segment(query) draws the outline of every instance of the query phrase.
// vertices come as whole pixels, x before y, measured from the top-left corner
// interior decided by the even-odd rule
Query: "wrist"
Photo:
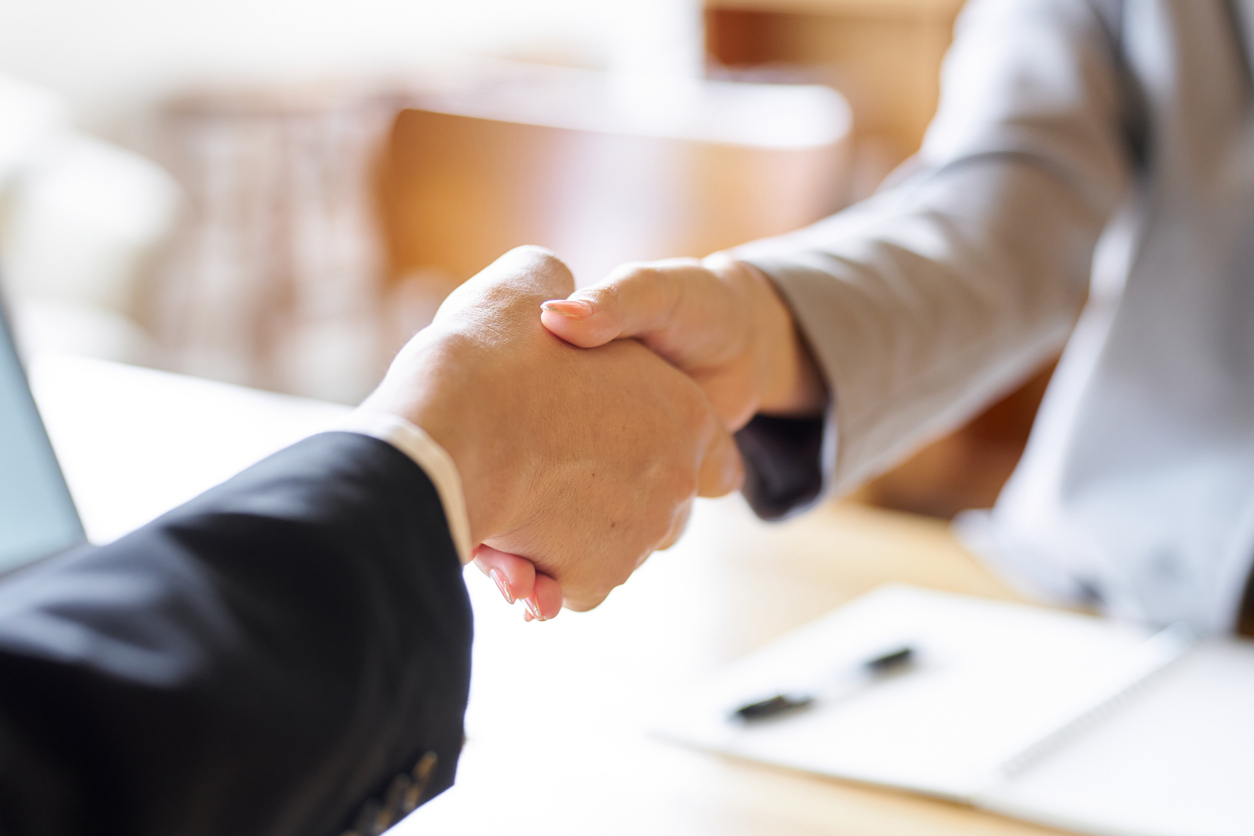
[[[796,324],[791,311],[773,282],[758,268],[719,253],[706,260],[707,265],[720,280],[728,284],[745,299],[748,310],[749,336],[757,386],[758,413],[780,415],[818,415],[824,407],[827,399],[826,386],[818,367]]]
[[[466,566],[473,558],[474,547],[470,540],[469,520],[465,502],[465,493],[456,463],[445,449],[426,432],[407,419],[391,411],[383,411],[366,403],[337,425],[337,429],[366,435],[387,443],[405,455],[423,470],[438,494],[453,542],[461,563]]]
[[[362,410],[395,414],[421,429],[452,458],[461,483],[472,547],[498,534],[509,525],[509,510],[515,506],[513,486],[519,483],[519,466],[500,460],[510,449],[504,429],[475,393],[491,392],[490,383],[482,379],[486,366],[476,361],[480,351],[471,337],[431,326],[412,339],[397,356],[382,383],[361,405]]]

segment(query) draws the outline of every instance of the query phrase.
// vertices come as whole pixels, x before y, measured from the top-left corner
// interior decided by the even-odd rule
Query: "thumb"
[[[690,259],[675,259],[667,261],[623,265],[598,284],[575,292],[567,298],[545,301],[542,305],[541,321],[552,333],[577,346],[588,348],[600,346],[619,338],[636,337],[643,338],[667,328],[674,327],[685,272],[702,270],[700,262]]]

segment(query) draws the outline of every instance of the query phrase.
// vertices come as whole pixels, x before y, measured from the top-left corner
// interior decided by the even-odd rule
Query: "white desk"
[[[472,696],[467,718],[469,739],[457,786],[399,824],[396,834],[647,834],[651,836],[792,836],[801,834],[1023,836],[1050,832],[955,805],[701,754],[650,739],[642,731],[650,712],[662,708],[676,684],[701,676],[889,579],[1002,598],[1015,597],[956,545],[943,524],[856,507],[825,511],[778,527],[754,521],[738,500],[701,503],[682,542],[672,550],[656,555],[600,608],[587,614],[564,613],[554,622],[523,624],[521,606],[507,607],[491,584],[472,569],[467,578],[477,621]],[[36,395],[92,538],[103,542],[139,524],[286,444],[333,424],[344,408],[88,360],[48,357],[31,368]]]
[[[158,516],[275,451],[333,425],[348,411],[347,407],[258,391],[179,375],[74,356],[48,355],[34,358],[28,370],[33,391],[90,539],[98,543],[108,542]]]

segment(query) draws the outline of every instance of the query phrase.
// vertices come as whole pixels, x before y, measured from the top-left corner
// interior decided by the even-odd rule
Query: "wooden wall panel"
[[[840,207],[847,159],[845,143],[790,149],[773,149],[666,137],[614,134],[413,109],[404,111],[397,120],[386,155],[386,205],[393,272],[440,271],[456,283],[471,276],[510,247],[535,243],[555,250],[573,267],[580,282],[593,282],[624,261],[702,255],[760,237],[781,233],[813,222]]]

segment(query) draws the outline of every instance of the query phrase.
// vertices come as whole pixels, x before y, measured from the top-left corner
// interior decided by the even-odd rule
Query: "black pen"
[[[812,705],[822,697],[821,693],[812,692],[800,694],[780,694],[744,705],[732,712],[732,720],[752,721],[775,716]],[[847,673],[862,683],[868,683],[902,671],[914,661],[915,651],[909,646],[903,646],[860,663]]]

